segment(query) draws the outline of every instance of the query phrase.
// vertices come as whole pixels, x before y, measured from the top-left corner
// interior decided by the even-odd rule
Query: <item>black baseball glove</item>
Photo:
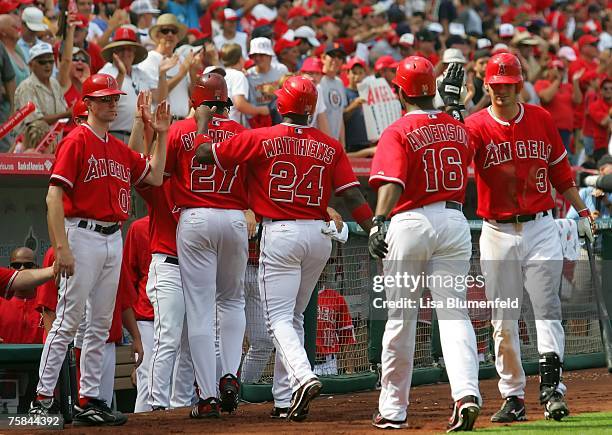
[[[446,107],[452,106],[460,107],[460,96],[464,78],[464,72],[463,65],[459,63],[452,63],[447,68],[445,76],[438,86],[438,90]]]
[[[385,240],[386,235],[385,222],[385,216],[377,215],[373,219],[368,242],[368,248],[371,255],[376,258],[384,258],[388,251],[388,246]]]

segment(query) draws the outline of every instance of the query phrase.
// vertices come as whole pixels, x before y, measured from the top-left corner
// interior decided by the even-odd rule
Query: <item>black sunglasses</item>
[[[10,263],[10,268],[17,270],[21,269],[22,267],[25,269],[31,269],[35,267],[37,265],[33,262],[14,262]]]
[[[167,28],[162,28],[158,31],[161,33],[165,35],[171,34],[176,35],[178,34],[178,29],[171,27]]]
[[[53,64],[55,63],[54,59],[49,59],[45,60],[41,59],[36,59],[36,62],[40,65]]]
[[[72,59],[73,62],[79,62],[88,63],[88,59],[84,57],[80,56],[74,56]]]
[[[119,101],[120,97],[119,95],[112,95],[108,96],[96,97],[95,100],[99,102],[105,103],[109,103],[113,102],[116,103]]]

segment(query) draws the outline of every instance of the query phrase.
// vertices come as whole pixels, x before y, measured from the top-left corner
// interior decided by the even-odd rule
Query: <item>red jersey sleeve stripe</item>
[[[557,164],[563,160],[567,154],[567,150],[565,150],[559,158],[558,158],[554,161],[548,164],[550,165],[548,166],[552,166]]]
[[[405,184],[402,180],[398,178],[380,175],[373,175],[369,178],[370,182],[372,180],[378,179],[380,180],[387,181],[397,183],[401,185],[404,190],[405,188]]]
[[[71,188],[73,188],[73,184],[71,181],[64,177],[60,175],[56,174],[52,174],[50,178],[52,179],[56,179],[62,183],[60,184],[64,184],[70,187]]]
[[[148,175],[150,168],[150,164],[148,160],[146,160],[146,164],[142,174],[141,175],[138,179],[135,184],[136,185],[140,184],[144,178]]]
[[[15,271],[9,280],[5,289],[4,296],[5,299],[8,299],[8,296],[10,292],[10,290],[15,279],[19,272],[20,271]]]
[[[335,190],[335,193],[339,193],[351,187],[355,186],[359,186],[361,184],[357,181],[356,181],[345,184],[339,187]]]
[[[225,169],[221,164],[216,153],[216,149],[217,145],[215,142],[212,147],[212,151],[213,157],[217,166],[221,169],[225,171]]]

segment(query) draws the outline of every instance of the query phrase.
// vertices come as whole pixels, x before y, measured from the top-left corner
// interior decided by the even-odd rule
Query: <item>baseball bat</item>
[[[601,331],[602,338],[602,342],[606,359],[606,364],[610,373],[612,373],[612,329],[601,285],[601,281],[596,269],[595,258],[593,251],[592,245],[588,237],[585,237],[585,246],[587,250],[595,296],[597,305]]]
[[[30,114],[36,109],[34,103],[28,101],[28,103],[15,112],[12,116],[10,116],[4,124],[0,125],[0,139],[4,137],[20,123]]]

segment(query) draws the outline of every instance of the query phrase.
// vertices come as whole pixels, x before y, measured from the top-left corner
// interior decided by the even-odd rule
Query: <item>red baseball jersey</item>
[[[137,191],[147,204],[149,215],[149,229],[150,253],[159,253],[173,256],[177,256],[176,237],[176,229],[181,210],[175,206],[172,199],[171,188],[172,184],[170,180],[165,180],[162,186],[158,187],[146,185],[138,187]]]
[[[108,134],[102,139],[88,125],[84,124],[76,128],[61,142],[53,168],[50,183],[62,186],[66,190],[63,198],[65,217],[83,217],[108,222],[124,221],[128,219],[130,210],[130,187],[141,182],[149,172],[149,163],[144,156],[131,150],[122,142]]]
[[[347,303],[341,294],[332,289],[324,289],[318,293],[317,322],[316,353],[322,355],[335,354],[341,351],[340,345],[344,345],[355,344],[354,328]]]
[[[538,106],[527,104],[519,104],[519,113],[513,120],[507,122],[497,118],[493,113],[490,107],[477,112],[466,119],[466,125],[470,134],[471,145],[474,151],[474,161],[478,198],[477,215],[487,219],[503,219],[518,215],[526,215],[552,209],[555,205],[551,192],[551,182],[557,191],[562,193],[575,184],[565,149],[550,114],[544,109]]]
[[[130,300],[133,302],[132,307],[137,320],[152,321],[154,316],[153,312],[153,308],[146,293],[146,286],[148,279],[149,267],[151,259],[151,255],[149,237],[149,229],[150,225],[149,216],[146,216],[133,222],[128,229],[123,250],[123,256],[121,272],[119,282],[119,292],[126,294],[130,294]]]
[[[195,119],[189,118],[172,124],[168,134],[168,147],[166,163],[166,173],[171,175],[172,189],[172,196],[177,207],[182,208],[198,208],[247,209],[246,170],[233,164],[228,171],[222,170],[214,164],[207,165],[198,163],[195,158],[195,154],[197,147],[194,143],[197,127]],[[208,135],[216,142],[221,142],[245,131],[245,127],[232,120],[216,116],[210,121]]]
[[[58,289],[55,280],[50,280],[38,287],[36,298],[36,309],[41,312],[43,308],[56,312],[56,308],[58,299]],[[52,266],[55,260],[54,250],[53,247],[49,247],[44,256],[43,261],[43,267],[47,267]]]
[[[393,182],[401,185],[403,189],[402,195],[392,212],[394,214],[440,201],[454,201],[463,203],[467,184],[467,169],[471,160],[471,154],[467,131],[463,124],[441,111],[425,111],[417,110],[407,114],[385,129],[379,141],[377,152],[373,159],[369,184],[377,190],[383,182]]]
[[[2,338],[4,344],[42,344],[44,328],[42,327],[41,314],[36,311],[36,301],[35,297],[28,299],[14,297],[9,300],[0,299],[0,338]]]
[[[17,275],[18,271],[8,268],[0,267],[0,292],[1,290],[0,296],[6,299],[10,299],[14,293],[11,289],[13,282]]]
[[[273,219],[329,219],[326,209],[333,189],[337,195],[350,187],[359,185],[342,145],[317,129],[305,126],[283,123],[272,127],[246,131],[224,142],[214,143],[212,150],[217,165],[225,170],[232,168],[240,164],[247,163],[247,181],[250,193],[249,202],[250,207],[257,215]],[[198,137],[196,144],[202,141],[203,137]]]

